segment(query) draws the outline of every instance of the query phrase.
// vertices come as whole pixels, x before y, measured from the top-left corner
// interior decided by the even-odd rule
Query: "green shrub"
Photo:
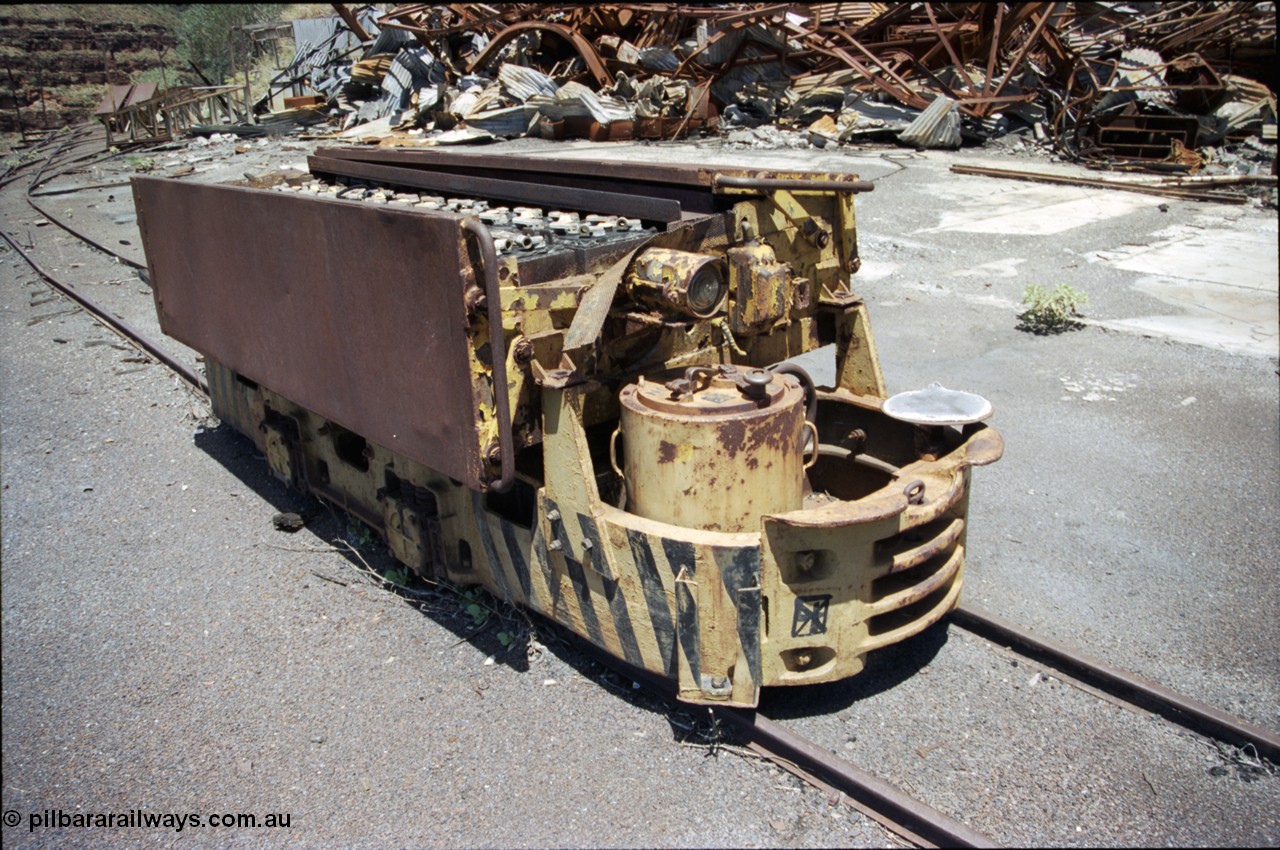
[[[1086,294],[1065,284],[1060,284],[1051,292],[1038,285],[1030,285],[1025,288],[1022,304],[1028,308],[1019,314],[1019,329],[1038,334],[1053,334],[1081,328],[1083,324],[1076,319],[1081,316],[1078,307],[1089,302]]]

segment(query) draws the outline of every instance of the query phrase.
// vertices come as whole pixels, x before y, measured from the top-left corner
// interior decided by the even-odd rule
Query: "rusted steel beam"
[[[916,70],[945,95],[957,103],[958,107],[967,112],[972,112],[972,110],[961,103],[966,100],[964,93],[956,91],[950,86],[937,77],[934,73],[920,64],[916,62]]]
[[[976,86],[961,58],[952,46],[949,36],[943,30],[938,22],[931,3],[924,3],[923,5],[928,17],[931,27],[954,64],[959,74],[963,77],[971,91],[976,91]],[[921,61],[922,66],[927,58],[927,54]]]
[[[552,34],[569,44],[577,51],[599,86],[603,87],[612,86],[614,79],[593,45],[579,33],[559,24],[540,21],[524,21],[504,28],[490,42],[469,64],[468,69],[473,72],[483,68],[494,58],[503,47],[523,32],[534,31]]]
[[[1042,173],[959,165],[952,165],[950,171],[959,174],[996,177],[1019,180],[1106,189],[1113,189],[1180,199],[1214,201],[1222,203],[1241,204],[1248,202],[1248,196],[1232,193],[1212,193],[1110,180],[1053,175]]]
[[[344,3],[333,3],[331,4],[346,25],[361,42],[370,41],[370,36],[364,29],[357,17]]]
[[[1212,737],[1238,746],[1253,745],[1259,756],[1280,764],[1280,735],[1246,722],[1192,698],[1178,693],[1141,676],[1125,671],[1032,634],[1001,619],[963,604],[951,613],[953,623],[997,643],[1008,644],[1021,653],[1028,654],[1092,685],[1156,711],[1166,718]]]
[[[946,33],[948,42],[953,34],[958,41],[962,38],[966,24],[972,24],[975,29],[980,29],[973,19],[977,13],[973,5],[962,5],[963,10],[957,21],[946,23],[938,22],[936,30],[932,25],[926,24],[922,30],[917,33],[905,33],[901,27],[895,33],[895,42],[928,43],[930,47],[917,59],[921,65],[932,66],[933,61],[942,53],[949,52],[940,35]],[[929,41],[921,41],[921,34],[930,37]],[[924,4],[932,12],[932,4]]]
[[[960,96],[956,98],[958,104],[962,106],[980,104],[1002,104],[1029,103],[1037,99],[1038,93],[1034,91],[1016,95],[986,96],[978,96],[974,97]]]
[[[995,73],[1001,41],[1005,7],[1004,3],[997,3],[985,77],[981,96],[989,96],[991,83]]]
[[[841,47],[820,45],[811,41],[812,48],[823,54],[839,59],[852,69],[858,72],[870,82],[903,104],[914,108],[926,109],[930,102],[918,94],[910,84],[848,34],[841,31],[829,31],[834,35],[840,36],[865,55],[870,63],[896,82],[898,86],[893,85],[874,73],[853,56]]]
[[[991,93],[991,97],[999,97],[1010,79],[1020,66],[1023,60],[1033,45],[1035,45],[1048,22],[1055,12],[1051,3],[1045,10],[1036,24],[1031,34],[1019,49],[999,83]]]
[[[717,24],[723,26],[735,24],[744,21],[752,20],[761,16],[770,17],[784,15],[795,8],[793,3],[779,3],[738,13],[731,13],[712,16]]]
[[[860,41],[881,39],[886,29],[902,20],[910,17],[914,10],[912,4],[908,3],[892,4],[883,14],[850,31],[850,35]]]
[[[1009,16],[999,38],[994,41],[998,49],[1002,49],[1005,45],[1016,33],[1023,23],[1033,18],[1035,14],[1045,7],[1046,15],[1052,16],[1053,8],[1053,3],[1033,2],[1009,4]]]

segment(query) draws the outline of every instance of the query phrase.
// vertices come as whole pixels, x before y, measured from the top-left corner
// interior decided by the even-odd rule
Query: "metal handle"
[[[514,457],[508,383],[505,361],[506,349],[503,326],[497,255],[493,239],[487,227],[476,218],[468,217],[461,220],[461,227],[476,238],[480,249],[489,328],[492,370],[498,430],[498,447],[501,473],[499,479],[488,486],[494,492],[504,492],[510,488],[514,480]]]
[[[806,420],[803,427],[812,433],[813,443],[813,456],[804,464],[803,469],[807,470],[815,464],[819,456],[819,436],[816,426],[812,421]],[[804,451],[802,447],[802,456]]]
[[[616,462],[616,444],[618,437],[622,432],[620,424],[611,435],[609,447],[609,460],[611,468],[623,483],[625,484],[626,479],[624,474]]]
[[[794,363],[784,361],[768,367],[770,371],[781,374],[789,374],[795,376],[801,383],[805,394],[806,402],[806,421],[811,422],[816,420],[817,401],[817,390],[812,378],[805,369]]]

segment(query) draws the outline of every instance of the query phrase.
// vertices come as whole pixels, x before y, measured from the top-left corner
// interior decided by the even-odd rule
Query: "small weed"
[[[490,609],[485,603],[485,591],[478,587],[469,587],[461,593],[462,598],[465,603],[464,611],[472,620],[474,626],[478,628],[484,625],[488,621],[490,614]]]
[[[17,168],[37,160],[41,156],[34,150],[27,150],[14,157],[7,158],[3,163],[10,168]]]
[[[154,160],[150,157],[136,156],[129,156],[127,160],[129,166],[134,170],[140,172],[149,172],[154,168],[155,164]]]
[[[386,571],[383,577],[387,582],[398,587],[407,587],[410,579],[410,571],[406,568],[402,567],[391,569]]]
[[[1025,288],[1022,304],[1028,308],[1019,315],[1018,329],[1042,335],[1059,333],[1084,327],[1077,319],[1081,315],[1078,308],[1089,301],[1086,294],[1065,284],[1060,284],[1051,292],[1039,285],[1030,285]]]
[[[370,528],[362,522],[352,517],[348,516],[347,521],[347,540],[355,547],[361,549],[370,547],[374,542],[374,534]]]

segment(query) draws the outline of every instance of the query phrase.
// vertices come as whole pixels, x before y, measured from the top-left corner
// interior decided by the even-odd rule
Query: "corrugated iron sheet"
[[[898,139],[905,144],[928,149],[938,148],[955,149],[961,145],[960,114],[955,101],[943,95],[938,95],[932,103],[904,130],[898,135]]]

